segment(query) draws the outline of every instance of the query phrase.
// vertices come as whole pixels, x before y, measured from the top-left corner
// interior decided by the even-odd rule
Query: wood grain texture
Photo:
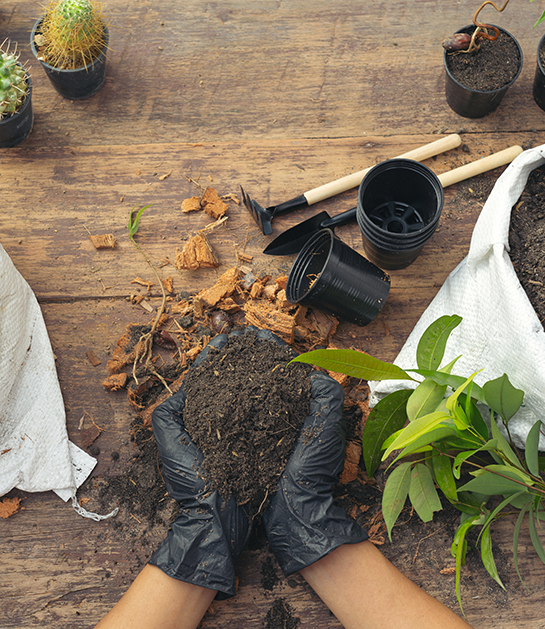
[[[209,237],[223,265],[217,270],[178,271],[168,264],[188,237],[211,221],[201,213],[181,214],[180,203],[210,184],[221,194],[238,193],[240,184],[263,206],[277,204],[313,188],[455,132],[462,133],[463,146],[425,163],[439,174],[517,143],[526,148],[544,143],[545,115],[531,99],[537,45],[545,26],[532,29],[544,2],[513,2],[500,17],[492,10],[483,17],[515,34],[526,57],[522,73],[495,113],[481,120],[461,119],[445,103],[441,40],[471,20],[475,1],[414,0],[359,2],[355,0],[262,0],[106,1],[111,36],[106,85],[88,101],[66,101],[56,94],[30,50],[28,38],[41,6],[27,0],[15,0],[0,6],[0,34],[16,42],[31,67],[35,121],[33,132],[18,148],[0,150],[0,241],[39,299],[54,349],[71,441],[82,446],[82,430],[95,423],[100,427],[98,463],[89,484],[123,476],[134,452],[128,428],[137,415],[127,405],[126,392],[106,393],[102,386],[108,360],[127,323],[147,323],[153,315],[127,301],[129,295],[146,289],[131,282],[137,276],[153,282],[148,304],[159,305],[159,290],[152,272],[126,236],[129,208],[152,204],[143,216],[137,240],[164,277],[172,274],[175,292],[196,291],[213,284],[220,273],[237,262],[237,250],[252,255],[254,273],[286,273],[295,259],[264,256],[261,252],[275,235],[324,209],[332,215],[355,206],[357,189],[298,212],[274,219],[272,237],[263,236],[245,209],[230,201],[227,222]],[[117,520],[101,523],[84,520],[53,494],[20,495],[25,509],[0,524],[0,629],[33,627],[78,629],[93,626],[121,596],[166,533],[166,522],[140,523],[126,506]],[[412,266],[391,273],[392,289],[380,316],[364,329],[342,322],[334,339],[340,346],[357,348],[391,361],[450,272],[467,254],[472,230],[488,191],[502,170],[498,170],[448,188],[439,229]],[[511,539],[514,522],[506,518],[493,530],[505,593],[488,578],[473,553],[469,558],[462,586],[468,620],[478,629],[544,629],[542,584],[545,570],[524,534],[519,544],[519,564],[530,593],[519,582],[512,567]],[[235,599],[215,604],[203,621],[203,629],[224,629],[243,622],[245,627],[260,629],[275,598],[284,597],[305,629],[341,627],[301,577],[282,578],[271,592],[261,586],[263,563],[272,556],[263,538],[242,554],[238,567],[239,591]],[[436,522],[420,526],[402,525],[381,549],[404,573],[456,611],[453,577],[439,572],[450,565],[451,529]],[[336,234],[356,251],[364,252],[356,224],[336,229]],[[116,249],[95,250],[88,236],[110,233],[117,239]],[[93,367],[86,353],[91,351],[101,363]]]
[[[105,4],[111,19],[109,69],[105,87],[88,102],[66,102],[53,91],[28,45],[30,31],[41,10],[38,4],[17,0],[1,11],[0,30],[18,43],[31,64],[35,90],[36,125],[26,147],[45,145],[64,146],[243,140],[259,138],[319,138],[376,135],[456,132],[462,127],[469,132],[514,132],[524,129],[544,130],[544,116],[532,99],[532,83],[536,65],[537,44],[544,27],[531,28],[541,11],[538,3],[520,2],[500,15],[490,8],[482,17],[507,29],[520,41],[525,58],[523,72],[496,113],[480,121],[462,120],[449,109],[444,99],[444,75],[441,40],[471,22],[476,3],[466,0],[447,2],[435,0],[381,0],[365,3],[349,0],[333,4],[326,0],[294,2],[230,0],[219,3],[191,0],[181,3],[174,0],[125,2],[112,0]],[[93,123],[82,123],[82,116]]]

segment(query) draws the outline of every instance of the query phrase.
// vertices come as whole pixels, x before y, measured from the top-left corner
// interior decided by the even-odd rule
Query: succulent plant
[[[28,92],[27,73],[25,68],[18,62],[19,54],[15,51],[9,53],[9,45],[4,49],[5,41],[0,48],[0,119],[7,117],[19,110],[24,102]]]
[[[60,69],[75,69],[85,66],[99,56],[105,44],[105,23],[100,5],[92,0],[51,0],[44,15],[40,40],[36,42],[41,48],[42,55],[48,64]]]

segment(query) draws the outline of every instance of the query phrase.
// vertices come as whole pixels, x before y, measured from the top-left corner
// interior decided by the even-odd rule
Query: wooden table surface
[[[138,237],[155,264],[173,257],[183,238],[210,222],[199,214],[180,214],[183,199],[199,194],[198,184],[214,186],[220,194],[238,194],[241,183],[263,206],[278,203],[317,186],[452,133],[462,134],[461,147],[425,162],[438,174],[512,145],[537,146],[545,141],[545,114],[531,98],[537,46],[545,26],[532,28],[545,2],[513,2],[501,16],[491,9],[485,17],[516,35],[525,55],[522,73],[495,113],[480,120],[461,119],[445,103],[441,40],[470,21],[477,4],[468,0],[330,1],[227,0],[220,2],[159,0],[107,1],[104,8],[111,21],[106,85],[95,97],[84,101],[66,101],[57,94],[29,50],[29,33],[40,12],[39,3],[15,0],[0,6],[0,35],[18,43],[22,61],[30,60],[35,120],[31,136],[17,148],[0,150],[0,241],[39,299],[55,352],[71,441],[81,446],[80,420],[86,416],[105,429],[96,443],[100,449],[94,479],[122,474],[130,422],[135,418],[124,393],[110,394],[101,387],[110,353],[129,322],[147,323],[150,315],[126,299],[136,288],[130,281],[137,276],[153,280],[149,268],[129,242],[126,226],[130,207],[149,204]],[[167,529],[126,522],[122,535],[111,522],[96,523],[82,518],[54,494],[15,494],[23,497],[24,510],[0,523],[0,627],[91,628],[118,600]],[[447,276],[467,253],[473,226],[486,197],[476,186],[488,191],[501,172],[500,168],[475,180],[475,191],[467,181],[445,189],[445,207],[439,229],[416,262],[405,270],[392,272],[392,290],[380,317],[362,329],[342,322],[337,337],[384,360],[392,360]],[[477,629],[545,628],[544,567],[532,551],[518,553],[528,591],[513,576],[505,593],[476,565],[468,566],[462,587],[467,618]],[[286,598],[304,629],[341,626],[300,577],[280,581],[271,594],[260,586],[259,564],[271,554],[265,547],[244,551],[240,564],[238,597],[215,606],[201,624],[205,629],[222,628],[244,620],[247,628],[261,627],[275,597]],[[219,273],[237,263],[237,251],[252,255],[254,271],[275,273],[288,270],[294,258],[272,258],[261,253],[271,238],[263,236],[245,209],[230,202],[228,221],[210,237],[223,265],[217,270],[161,271],[174,276],[175,291],[194,291],[213,284]],[[439,574],[450,562],[448,537],[438,542],[432,558],[418,553],[421,538],[399,536],[383,550],[403,572],[456,611],[453,577]],[[355,206],[356,188],[306,210],[274,219],[274,235],[325,208],[331,215]],[[510,538],[514,523],[506,519],[496,530],[497,551],[513,574]],[[114,233],[119,243],[115,250],[95,250],[87,234]],[[356,224],[336,230],[345,242],[362,253],[361,237]],[[85,356],[92,350],[102,362],[94,368]],[[112,460],[112,452],[123,453],[119,461]]]

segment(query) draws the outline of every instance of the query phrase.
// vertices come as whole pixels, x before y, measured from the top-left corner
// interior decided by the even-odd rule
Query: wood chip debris
[[[86,355],[88,359],[94,367],[95,367],[101,364],[101,362],[99,358],[91,351],[86,351]]]
[[[113,234],[105,234],[101,235],[89,235],[89,238],[94,247],[98,250],[105,249],[115,249],[117,243],[116,239]]]
[[[22,509],[21,504],[21,498],[17,497],[10,498],[6,497],[0,499],[0,518],[5,519],[10,517]]]
[[[181,206],[182,213],[204,210],[209,215],[216,219],[222,218],[225,214],[228,208],[228,204],[223,201],[213,187],[207,187],[201,197],[193,196],[182,201]],[[229,198],[228,194],[223,198]],[[238,198],[235,202],[239,203]]]
[[[137,277],[130,281],[132,282],[129,283],[135,283],[143,286],[146,287],[148,292],[150,291],[152,286],[153,286],[153,283],[145,280],[139,277]]]
[[[214,268],[220,266],[220,262],[208,240],[204,234],[199,233],[189,239],[182,250],[177,249],[175,260],[175,267],[180,270],[196,270],[200,268]]]

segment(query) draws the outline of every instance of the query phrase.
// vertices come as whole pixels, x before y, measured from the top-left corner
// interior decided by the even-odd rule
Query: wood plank
[[[41,146],[31,153],[15,153],[1,166],[4,202],[11,211],[0,215],[2,243],[16,265],[41,300],[125,296],[135,292],[134,277],[139,276],[156,283],[153,273],[128,239],[127,224],[130,207],[151,204],[142,219],[138,239],[156,266],[166,257],[174,262],[176,249],[183,246],[182,239],[211,222],[210,217],[202,212],[182,214],[179,207],[183,199],[200,194],[198,187],[188,179],[196,180],[204,187],[212,184],[220,194],[239,193],[240,183],[263,206],[282,202],[307,190],[433,141],[437,136],[406,136],[321,140],[258,141],[250,143],[180,144],[112,147],[82,146],[76,149],[51,149]],[[231,202],[226,224],[211,235],[210,240],[226,268],[237,263],[236,252],[243,250],[258,257],[261,267],[285,267],[291,261],[259,255],[270,239],[263,236],[245,209]],[[531,142],[531,133],[495,134],[485,140],[464,135],[464,146],[426,162],[438,174],[512,145]],[[357,193],[356,189],[306,209],[273,221],[274,235],[323,209],[332,215],[356,205]],[[440,283],[466,252],[468,240],[448,244],[459,249],[452,259],[441,256],[433,271],[438,277],[423,275],[417,265],[401,275],[416,284],[428,286]],[[162,268],[163,277],[173,275],[176,290],[195,290],[216,280],[216,270],[179,271],[170,266]],[[111,233],[119,240],[116,250],[95,250],[89,239],[89,234]],[[355,224],[338,231],[349,245],[360,251],[362,247],[358,228]],[[456,195],[456,186],[447,189],[447,208]],[[443,247],[447,244],[439,231],[436,242]],[[170,172],[164,181],[158,177]]]
[[[105,87],[88,102],[67,102],[55,93],[28,47],[29,33],[41,10],[27,0],[15,0],[0,16],[0,30],[20,45],[24,57],[31,60],[36,118],[34,131],[19,151],[45,145],[60,147],[100,145],[266,139],[348,137],[399,134],[457,132],[461,127],[472,133],[515,132],[523,129],[544,131],[545,116],[531,98],[537,46],[544,27],[531,28],[541,11],[534,2],[512,3],[501,16],[491,9],[483,16],[511,32],[520,42],[526,59],[522,73],[495,114],[481,120],[461,119],[449,109],[444,97],[444,75],[441,42],[447,35],[470,23],[476,6],[471,0],[450,3],[413,0],[361,2],[347,0],[336,6],[325,0],[310,3],[300,0],[288,3],[232,1],[215,5],[199,0],[132,3],[130,11],[122,0],[109,0],[106,12],[111,16],[109,68]]]

